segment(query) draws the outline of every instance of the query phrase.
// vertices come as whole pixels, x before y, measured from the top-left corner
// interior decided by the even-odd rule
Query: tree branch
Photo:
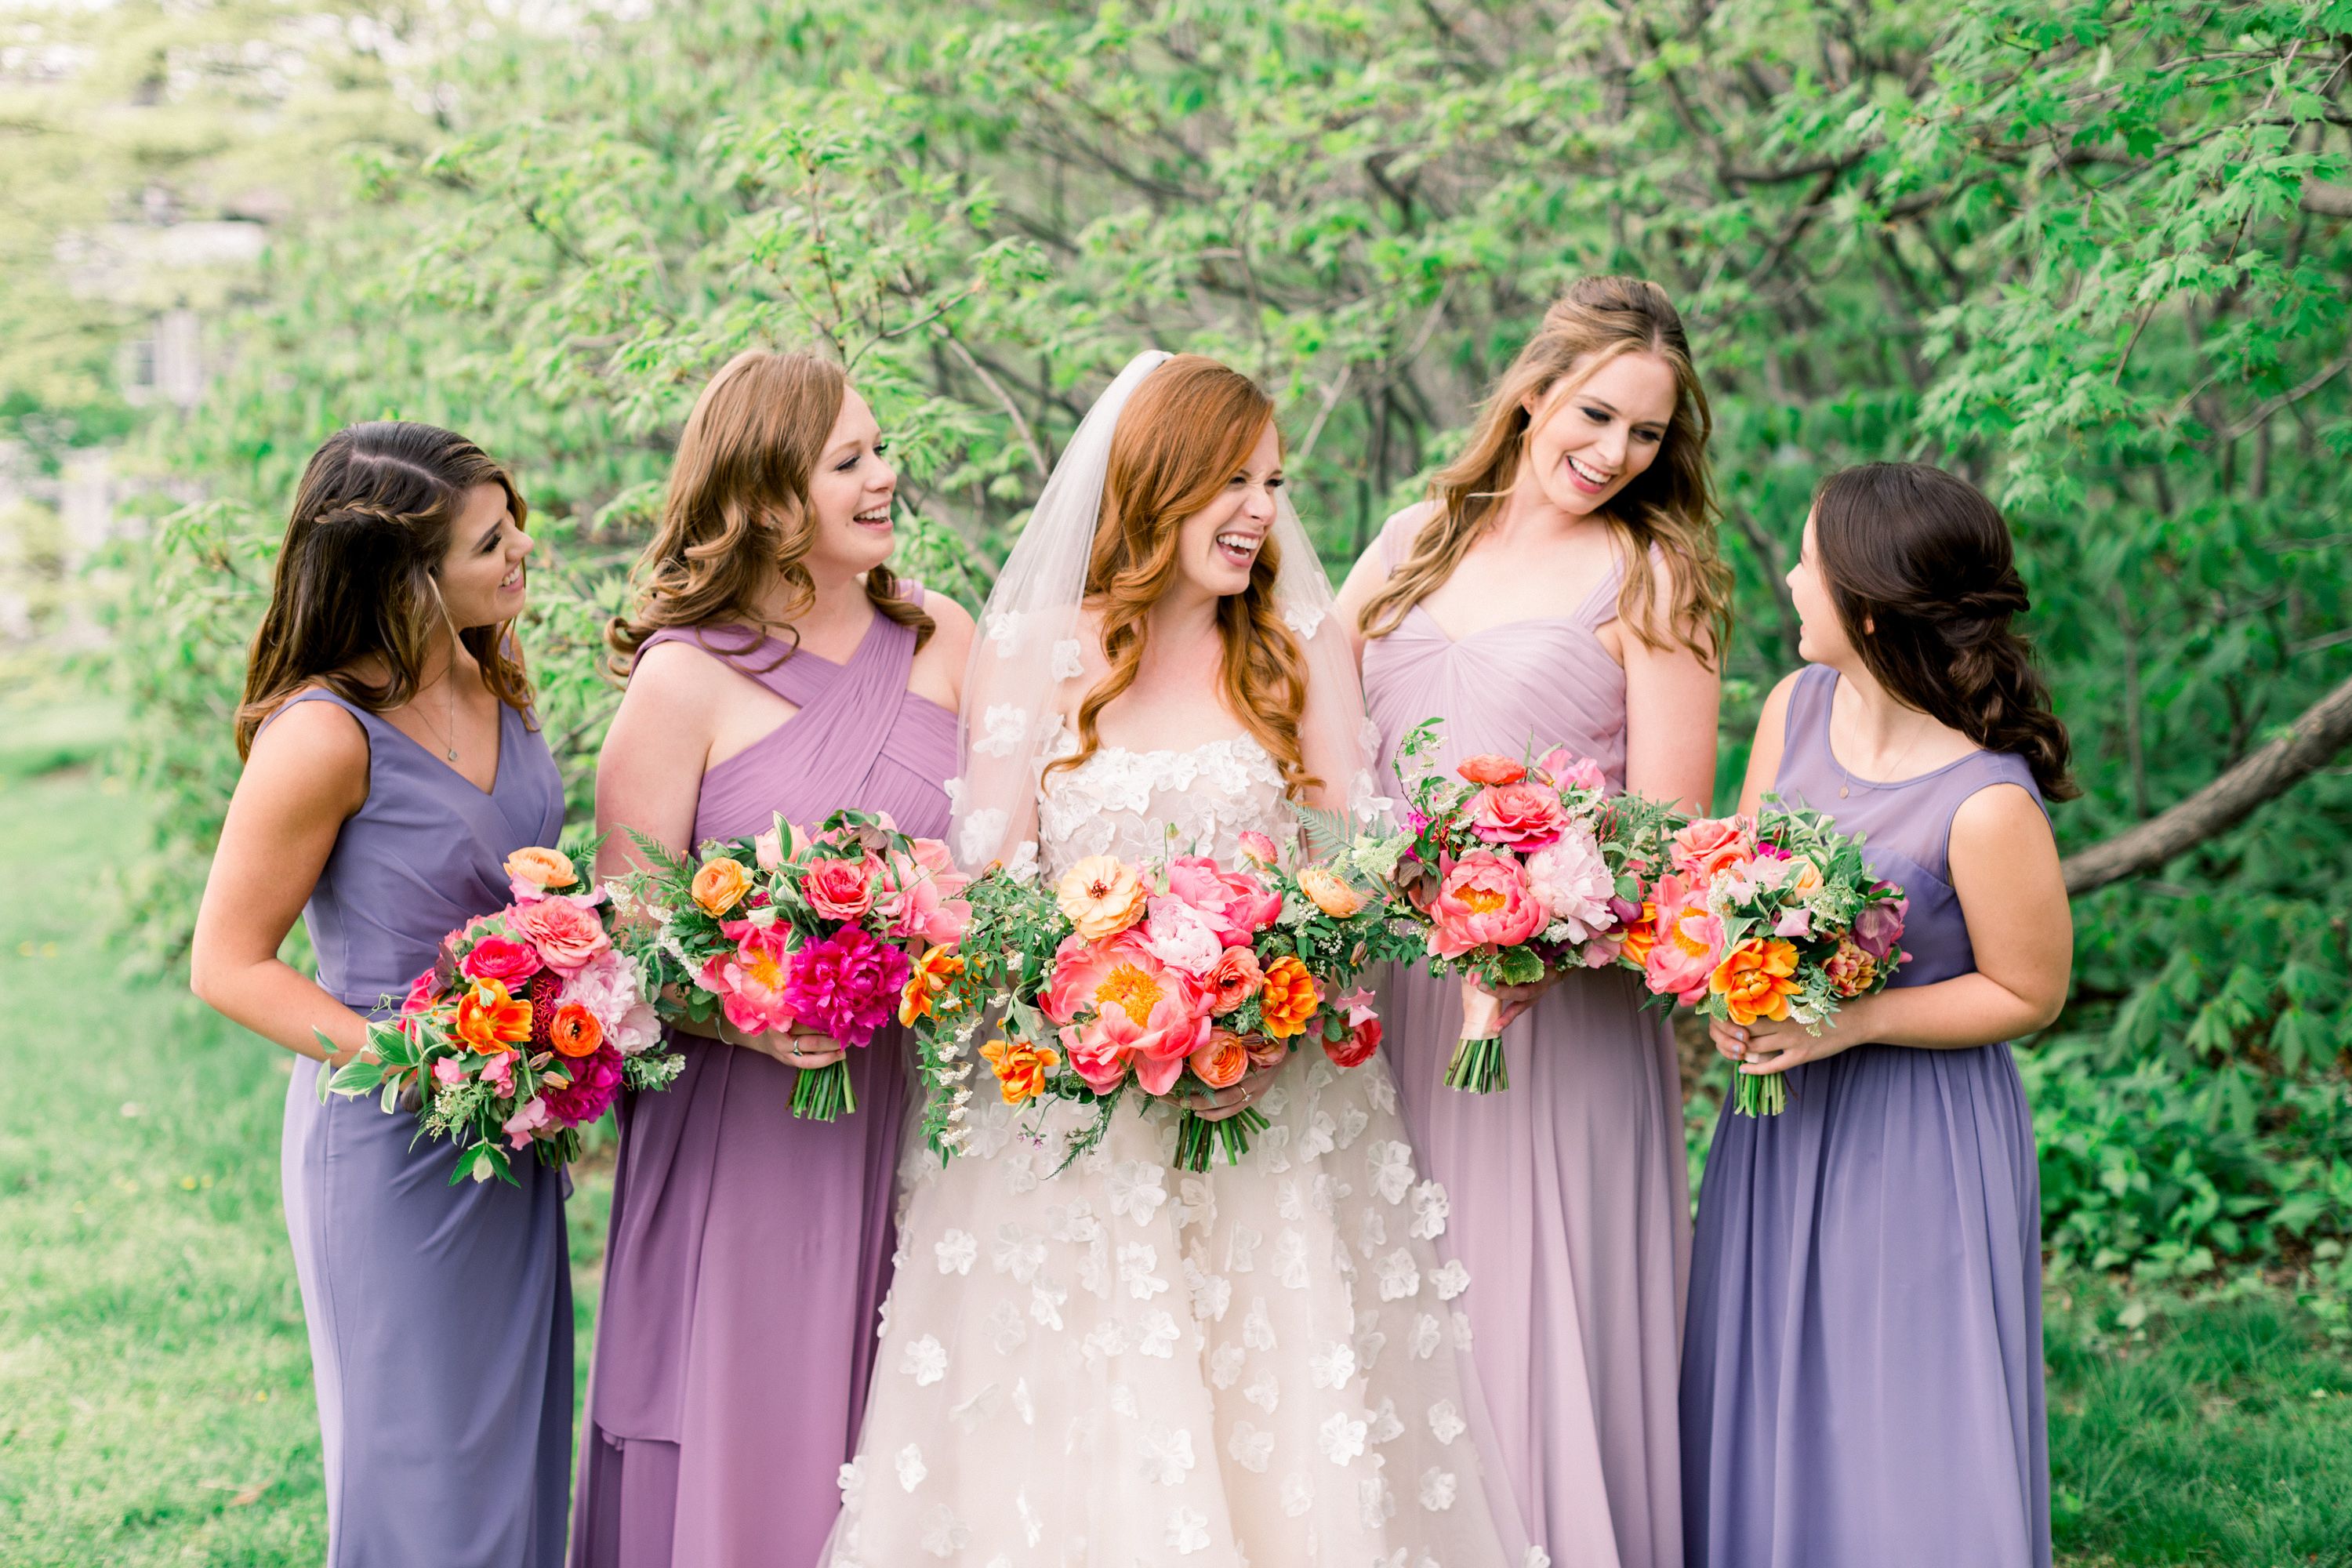
[[[2328,763],[2352,742],[2352,679],[2348,679],[2294,720],[2290,733],[2253,752],[2189,797],[2116,836],[2067,858],[2062,866],[2069,895],[2081,896],[2116,881],[2146,873],[2246,820],[2253,812]]]

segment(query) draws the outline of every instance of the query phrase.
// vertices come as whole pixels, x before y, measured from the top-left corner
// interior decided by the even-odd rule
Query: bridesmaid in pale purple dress
[[[1444,721],[1442,768],[1469,754],[1566,746],[1598,761],[1610,784],[1704,808],[1712,794],[1718,688],[1715,663],[1728,583],[1715,544],[1706,448],[1710,419],[1676,312],[1653,284],[1594,278],[1574,285],[1504,375],[1460,458],[1436,477],[1433,500],[1393,517],[1349,578],[1340,605],[1362,644],[1363,681],[1392,796],[1397,745],[1423,719]],[[1631,972],[1584,972],[1503,997],[1508,1090],[1476,1096],[1441,1084],[1465,1013],[1460,985],[1402,969],[1388,986],[1387,1040],[1415,1145],[1453,1201],[1445,1242],[1469,1268],[1473,1350],[1501,1456],[1528,1532],[1564,1568],[1679,1568],[1682,1555],[1675,1392],[1689,1221],[1677,1061],[1669,1033]]]
[[[385,1016],[450,932],[510,901],[504,860],[519,847],[557,845],[564,806],[559,771],[530,716],[530,689],[509,631],[524,605],[527,509],[506,474],[469,441],[425,425],[374,422],[333,436],[307,465],[251,658],[236,737],[247,762],[227,814],[194,934],[190,979],[198,996],[298,1056],[283,1116],[282,1188],[313,1361],[322,1438],[330,1568],[553,1568],[562,1562],[572,1409],[572,1323],[560,1173],[525,1154],[514,1162],[515,1183],[450,1184],[451,1145],[417,1139],[413,1113],[386,1113],[373,1096],[319,1103],[316,1079],[365,1046],[365,1018]],[[279,961],[278,950],[299,910],[317,961],[315,980]]]
[[[1714,1025],[1717,1047],[1748,1074],[1787,1073],[1787,1109],[1773,1118],[1721,1117],[1702,1183],[1682,1395],[1687,1563],[1705,1568],[2047,1568],[2051,1553],[2041,1321],[2038,1181],[2029,1106],[2006,1040],[2049,1026],[2068,991],[2072,924],[2043,799],[2069,797],[2066,735],[2010,620],[2028,604],[2000,514],[1964,481],[1919,465],[1876,464],[1834,475],[1821,487],[1790,582],[1809,667],[1780,682],[1762,713],[1740,808],[1753,812],[1767,791],[1830,815],[1908,900],[1905,963],[1887,991],[1852,1002],[1816,1037],[1793,1024]]]
[[[909,1089],[906,1039],[893,1027],[850,1057],[856,1110],[831,1123],[794,1120],[789,1108],[796,1073],[840,1058],[839,1046],[819,1034],[741,1036],[716,1019],[724,1039],[677,1035],[688,1065],[670,1089],[626,1100],[573,1521],[572,1562],[580,1568],[789,1568],[814,1563],[839,1506],[838,1470],[853,1456],[893,1244],[894,1175]],[[805,355],[746,352],[719,371],[701,395],[682,436],[663,524],[646,554],[635,616],[613,628],[629,685],[600,760],[597,807],[608,875],[635,863],[624,826],[682,852],[707,839],[766,832],[776,814],[810,829],[840,807],[887,812],[906,833],[943,837],[955,757],[955,707],[973,628],[960,606],[895,581],[888,571],[894,476],[872,414],[836,365]]]

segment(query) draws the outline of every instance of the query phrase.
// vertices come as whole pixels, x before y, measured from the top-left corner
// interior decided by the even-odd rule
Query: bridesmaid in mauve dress
[[[1722,589],[1706,502],[1706,410],[1673,307],[1653,285],[1598,278],[1575,286],[1508,371],[1459,461],[1437,476],[1435,501],[1393,517],[1351,575],[1340,605],[1360,635],[1366,701],[1381,732],[1385,793],[1398,796],[1397,747],[1421,721],[1443,720],[1442,770],[1480,752],[1524,757],[1557,743],[1597,761],[1610,785],[1704,805],[1712,789],[1717,692],[1711,641]],[[1632,971],[1581,972],[1505,998],[1508,1089],[1478,1096],[1441,1084],[1465,1016],[1461,984],[1401,966],[1386,988],[1386,1040],[1416,1149],[1452,1198],[1446,1244],[1469,1268],[1473,1358],[1526,1530],[1558,1563],[1596,1568],[1679,1568],[1682,1553],[1675,1401],[1689,1216],[1677,1059],[1669,1031]]]
[[[1790,584],[1810,665],[1775,689],[1761,720],[1741,808],[1753,811],[1766,790],[1830,815],[1908,900],[1904,963],[1887,991],[1850,1003],[1818,1037],[1791,1024],[1713,1026],[1718,1048],[1751,1071],[1786,1071],[1787,1109],[1768,1119],[1722,1114],[1702,1180],[1682,1398],[1689,1568],[2047,1568],[2051,1553],[2041,1318],[2038,1179],[2030,1110],[2007,1039],[2048,1026],[2066,995],[2072,935],[2059,861],[2041,802],[2067,795],[2065,736],[2008,619],[2027,605],[2000,513],[1969,486],[1933,468],[1883,463],[1833,476],[1822,487]]]
[[[470,442],[427,426],[391,423],[357,426],[329,440],[306,468],[248,676],[238,740],[250,755],[226,821],[191,950],[193,988],[224,1014],[300,1054],[285,1099],[282,1189],[315,1369],[331,1568],[552,1568],[562,1562],[572,1409],[572,1316],[560,1173],[518,1156],[514,1182],[450,1184],[450,1144],[418,1141],[411,1112],[384,1113],[374,1098],[317,1100],[323,1031],[339,1065],[365,1042],[362,1017],[384,1017],[452,931],[511,901],[504,860],[518,848],[558,843],[564,801],[558,768],[528,714],[529,689],[507,632],[523,605],[524,506],[504,474]],[[318,963],[315,983],[275,957],[299,904]]]
[[[625,1100],[571,1551],[579,1568],[814,1564],[839,1507],[838,1470],[853,1455],[893,1247],[894,1179],[910,1081],[904,1032],[891,1026],[850,1057],[856,1110],[831,1123],[794,1120],[789,1107],[797,1070],[833,1059],[834,1043],[817,1035],[740,1037],[715,1019],[726,1040],[677,1034],[687,1067],[667,1090]],[[634,668],[599,771],[599,810],[611,870],[627,863],[622,823],[682,851],[708,839],[767,832],[776,816],[810,829],[844,806],[887,813],[909,835],[944,837],[955,740],[954,697],[971,640],[970,616],[887,573],[892,475],[871,414],[835,365],[806,356],[746,353],[713,377],[685,428],[664,527],[649,549],[637,618],[615,629]],[[715,539],[727,542],[693,558],[699,580],[686,579],[688,551]]]

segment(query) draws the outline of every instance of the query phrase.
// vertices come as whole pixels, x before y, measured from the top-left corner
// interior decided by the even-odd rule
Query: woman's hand
[[[1242,1079],[1226,1089],[1213,1090],[1195,1089],[1189,1089],[1185,1104],[1205,1121],[1220,1121],[1230,1118],[1251,1107],[1266,1090],[1280,1069],[1279,1064],[1251,1068]]]
[[[1490,987],[1478,976],[1465,973],[1461,976],[1465,1026],[1493,1018],[1492,1032],[1497,1035],[1519,1018],[1560,979],[1559,972],[1548,969],[1542,980],[1528,984]],[[1465,1037],[1486,1037],[1468,1035]]]
[[[721,1016],[715,1020],[726,1043],[761,1053],[785,1066],[805,1070],[824,1067],[843,1059],[845,1049],[831,1037],[796,1025],[788,1031],[764,1031],[748,1035],[730,1023]]]
[[[1738,1071],[1750,1077],[1780,1074],[1794,1067],[1826,1058],[1871,1039],[1870,1016],[1875,997],[1861,997],[1847,1001],[1833,1018],[1821,1026],[1819,1035],[1810,1033],[1807,1026],[1792,1020],[1777,1022],[1764,1018],[1744,1026],[1720,1020],[1710,1021],[1710,1038],[1719,1054],[1739,1065]]]

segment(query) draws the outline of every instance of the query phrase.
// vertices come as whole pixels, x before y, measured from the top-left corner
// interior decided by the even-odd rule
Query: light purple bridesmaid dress
[[[853,1457],[893,1245],[894,1180],[909,1078],[904,1033],[893,1026],[849,1058],[858,1110],[830,1124],[791,1117],[793,1070],[758,1052],[680,1033],[687,1068],[666,1091],[630,1097],[621,1108],[622,1138],[574,1512],[572,1560],[576,1568],[797,1568],[815,1562],[839,1507],[838,1468]],[[916,633],[879,615],[845,665],[730,626],[661,632],[647,641],[691,641],[799,708],[778,730],[705,773],[694,829],[696,841],[765,832],[775,812],[808,828],[842,807],[885,811],[909,835],[941,837],[949,823],[944,782],[954,773],[954,713],[907,690]]]
[[[1682,1553],[1675,1393],[1690,1215],[1676,1056],[1664,1018],[1643,1009],[1640,976],[1617,970],[1568,975],[1504,1033],[1511,1087],[1486,1096],[1448,1089],[1440,1081],[1462,1024],[1458,981],[1400,968],[1387,985],[1386,1041],[1413,1142],[1453,1205],[1446,1241],[1470,1271],[1474,1354],[1503,1462],[1528,1532],[1562,1568],[1680,1568]],[[1507,623],[1454,641],[1420,605],[1391,634],[1367,643],[1362,668],[1368,707],[1381,731],[1384,792],[1402,797],[1393,769],[1397,745],[1423,719],[1444,721],[1439,768],[1486,751],[1517,756],[1558,743],[1597,760],[1613,789],[1624,784],[1625,675],[1594,634],[1614,616],[1622,566],[1568,614]],[[1393,519],[1379,542],[1391,572],[1408,554],[1418,510]]]
[[[2045,1568],[2052,1562],[2041,1314],[2038,1175],[2029,1103],[2008,1045],[1962,1050],[1861,1045],[1789,1072],[1787,1110],[1768,1119],[1721,1116],[1702,1180],[1682,1395],[1688,1568]],[[1801,673],[1787,714],[1786,746],[1773,786],[1785,799],[1829,813],[1843,832],[1865,834],[1864,858],[1910,899],[1898,987],[1930,984],[1972,972],[1974,956],[1946,858],[1950,822],[1968,796],[2003,783],[2040,795],[2021,758],[1983,750],[1912,780],[1885,784],[1849,774],[1832,754],[1827,730],[1837,673],[1814,666]]]

